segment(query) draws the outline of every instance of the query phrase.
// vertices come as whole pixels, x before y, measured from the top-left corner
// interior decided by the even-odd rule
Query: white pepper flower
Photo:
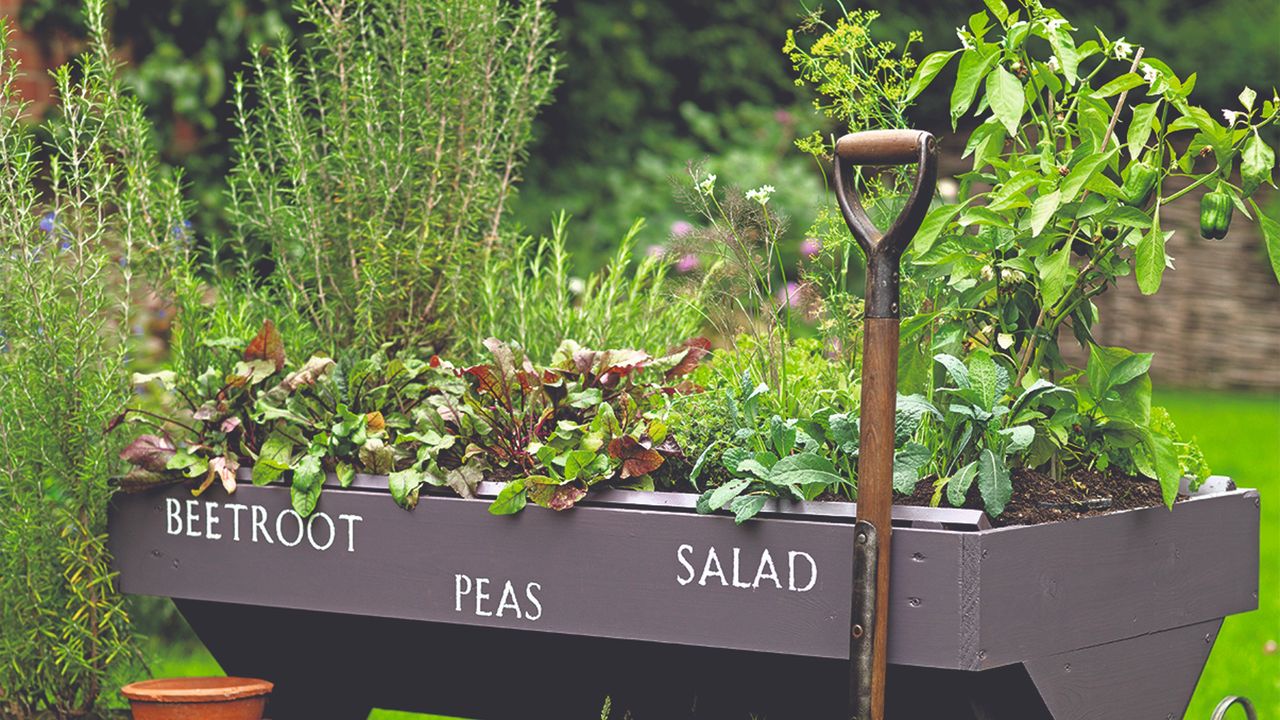
[[[1056,73],[1060,71],[1060,65],[1056,55],[1049,58],[1046,64],[1050,71]]]
[[[1229,126],[1235,124],[1243,113],[1227,109],[1223,109],[1222,112],[1224,119]]]
[[[956,27],[956,33],[964,49],[969,50],[974,49],[974,46],[970,40],[968,33],[961,27]]]
[[[1142,74],[1144,81],[1148,84],[1154,83],[1159,77],[1159,71],[1152,66],[1146,63],[1140,63],[1139,68]]]
[[[1113,43],[1112,48],[1113,57],[1118,60],[1128,60],[1132,55],[1134,50],[1133,45],[1129,43],[1122,37]]]
[[[713,195],[717,178],[716,174],[708,174],[697,186],[698,192],[704,196],[709,197]]]
[[[746,192],[745,197],[749,200],[759,203],[762,206],[766,205],[771,195],[777,190],[771,185],[764,185],[756,189]]]

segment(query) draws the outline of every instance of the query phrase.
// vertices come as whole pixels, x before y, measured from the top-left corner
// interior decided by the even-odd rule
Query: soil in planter
[[[1164,502],[1158,481],[1147,478],[1081,468],[1056,482],[1047,474],[1035,470],[1014,469],[1012,478],[1013,490],[1011,499],[1002,515],[992,519],[993,526],[1024,525],[1046,523],[1104,514],[1125,510],[1157,506]],[[934,492],[934,478],[926,478],[919,483],[911,497],[895,497],[895,503],[928,507]],[[963,507],[973,509],[984,509],[975,487]],[[944,497],[942,505],[950,507]]]

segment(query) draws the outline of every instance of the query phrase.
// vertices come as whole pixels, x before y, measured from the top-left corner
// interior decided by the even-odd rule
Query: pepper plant
[[[1199,188],[1208,188],[1202,218],[1205,236],[1219,239],[1226,231],[1232,208],[1260,223],[1273,261],[1280,258],[1280,225],[1263,215],[1252,196],[1262,183],[1273,183],[1274,153],[1260,132],[1280,119],[1280,99],[1262,100],[1248,87],[1240,95],[1240,109],[1223,111],[1224,123],[1188,100],[1196,75],[1183,76],[1122,38],[1086,37],[1058,12],[1033,0],[1011,10],[1002,0],[989,0],[958,33],[963,47],[926,56],[912,80],[908,97],[921,95],[953,60],[957,66],[950,107],[953,125],[978,123],[965,142],[964,156],[972,159],[972,169],[960,175],[957,200],[935,204],[913,243],[906,272],[925,281],[916,316],[904,319],[904,339],[919,357],[971,353],[994,356],[1010,375],[1007,393],[1024,393],[1043,381],[1075,386],[1079,400],[1063,417],[1082,415],[1099,419],[1093,426],[1110,430],[1088,455],[1074,452],[1084,428],[1073,422],[1063,434],[1042,427],[1041,441],[1053,443],[1053,470],[1079,463],[1104,468],[1110,464],[1160,480],[1167,503],[1173,501],[1182,472],[1171,440],[1151,425],[1147,358],[1096,347],[1090,332],[1098,316],[1091,300],[1132,273],[1142,293],[1156,293],[1171,261],[1165,246],[1172,232],[1162,228],[1161,211]],[[1084,375],[1064,359],[1058,342],[1065,328],[1095,357]],[[933,393],[932,368],[908,365],[907,387]],[[1100,379],[1104,365],[1124,365],[1120,378]],[[942,460],[935,467],[945,482],[951,470]],[[998,459],[1003,441],[986,443]],[[1131,382],[1144,382],[1145,391],[1132,390]]]

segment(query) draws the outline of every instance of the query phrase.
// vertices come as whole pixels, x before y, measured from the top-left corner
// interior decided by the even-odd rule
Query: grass
[[[1183,435],[1196,437],[1215,473],[1233,477],[1239,486],[1258,488],[1264,496],[1261,546],[1260,611],[1226,619],[1187,714],[1187,720],[1207,720],[1217,702],[1227,695],[1246,695],[1254,701],[1260,718],[1280,718],[1280,653],[1267,644],[1280,642],[1280,563],[1275,560],[1280,554],[1280,395],[1182,391],[1158,392],[1157,402],[1168,408]],[[148,650],[155,676],[179,676],[222,674],[215,660],[194,638],[187,642],[154,643]],[[369,720],[448,720],[434,716],[376,709]]]
[[[1254,701],[1260,718],[1280,718],[1280,654],[1274,647],[1280,640],[1280,529],[1280,395],[1270,395],[1180,391],[1159,393],[1155,401],[1167,407],[1183,435],[1197,438],[1214,473],[1232,476],[1239,487],[1259,488],[1263,496],[1262,515],[1260,598],[1258,612],[1227,618],[1186,716],[1190,720],[1209,719],[1215,704],[1226,695],[1246,695]],[[1235,716],[1244,717],[1237,709]]]

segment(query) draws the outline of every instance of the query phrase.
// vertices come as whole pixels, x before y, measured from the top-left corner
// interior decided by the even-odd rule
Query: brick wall
[[[37,116],[41,116],[49,106],[53,89],[47,69],[50,65],[46,60],[45,55],[39,44],[19,26],[19,17],[23,0],[0,0],[0,16],[4,16],[11,30],[10,46],[17,55],[22,67],[22,75],[17,82],[17,87],[22,96],[32,104],[30,110]]]

